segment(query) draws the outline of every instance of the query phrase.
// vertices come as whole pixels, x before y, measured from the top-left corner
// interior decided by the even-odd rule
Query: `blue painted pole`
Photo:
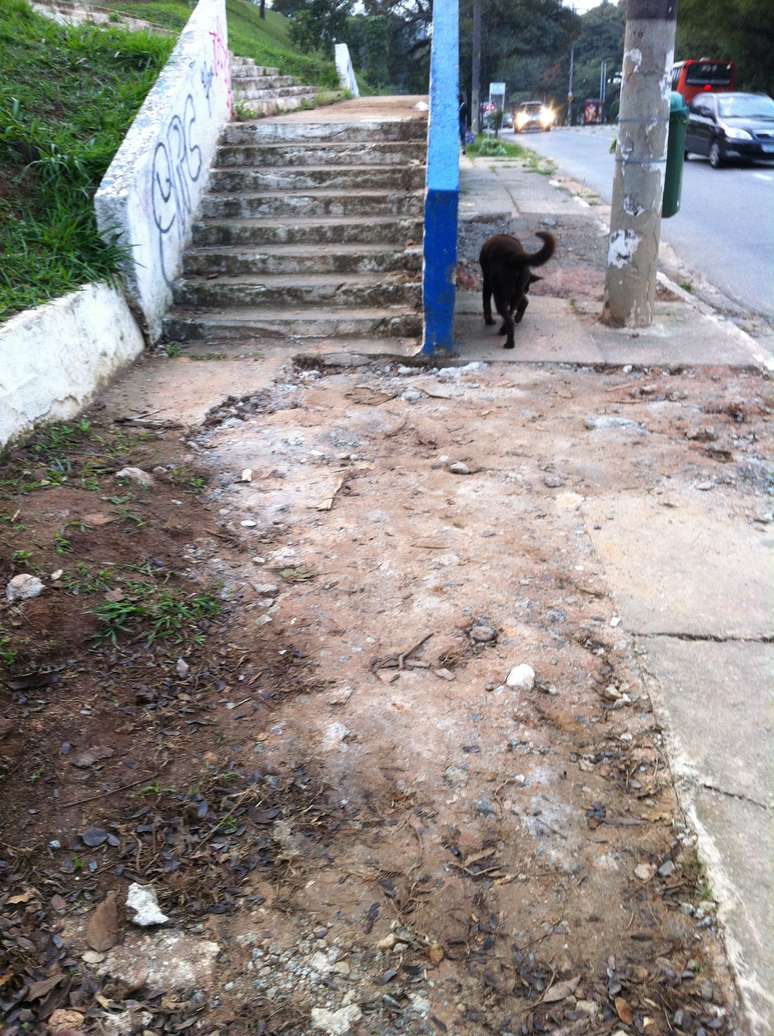
[[[459,167],[459,0],[436,0],[434,5],[431,61],[425,208],[424,213],[423,286],[424,327],[423,353],[431,355],[437,351],[452,351],[454,346],[454,314],[456,289],[457,231],[460,180]]]

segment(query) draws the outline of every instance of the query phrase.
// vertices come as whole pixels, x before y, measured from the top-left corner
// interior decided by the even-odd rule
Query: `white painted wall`
[[[231,114],[232,101],[225,0],[199,0],[169,59],[145,101],[95,195],[95,207],[100,234],[107,240],[117,240],[132,252],[123,270],[128,295],[151,342],[160,338],[162,319],[173,298],[171,290],[206,185],[221,130]]]
[[[23,312],[0,325],[0,447],[29,430],[39,421],[71,419],[117,371],[140,354],[144,346],[143,336],[122,294],[114,287],[99,283],[89,285],[44,305]]]
[[[335,43],[335,60],[339,81],[342,88],[347,90],[356,98],[360,96],[357,82],[348,46],[346,43]]]

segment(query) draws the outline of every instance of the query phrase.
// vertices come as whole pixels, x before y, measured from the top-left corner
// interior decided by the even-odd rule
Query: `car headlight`
[[[722,127],[727,138],[733,140],[749,140],[753,139],[752,134],[746,130],[724,125]]]
[[[517,114],[516,119],[516,124],[518,128],[522,128],[528,121],[528,117],[526,113],[522,111]]]
[[[540,114],[541,122],[544,124],[549,125],[553,122],[555,118],[555,114],[553,110],[549,107],[543,107]]]

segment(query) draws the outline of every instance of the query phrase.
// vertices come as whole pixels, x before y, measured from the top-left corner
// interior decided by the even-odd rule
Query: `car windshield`
[[[732,95],[724,97],[718,97],[719,114],[725,118],[774,118],[774,99],[764,95]]]
[[[539,112],[543,105],[539,102],[529,102],[522,105],[522,110],[523,110],[529,113],[535,112]]]

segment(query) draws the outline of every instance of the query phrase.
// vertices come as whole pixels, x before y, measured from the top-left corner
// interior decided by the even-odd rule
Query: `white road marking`
[[[765,173],[756,172],[752,174],[757,178],[766,182],[774,181],[774,175]]]

